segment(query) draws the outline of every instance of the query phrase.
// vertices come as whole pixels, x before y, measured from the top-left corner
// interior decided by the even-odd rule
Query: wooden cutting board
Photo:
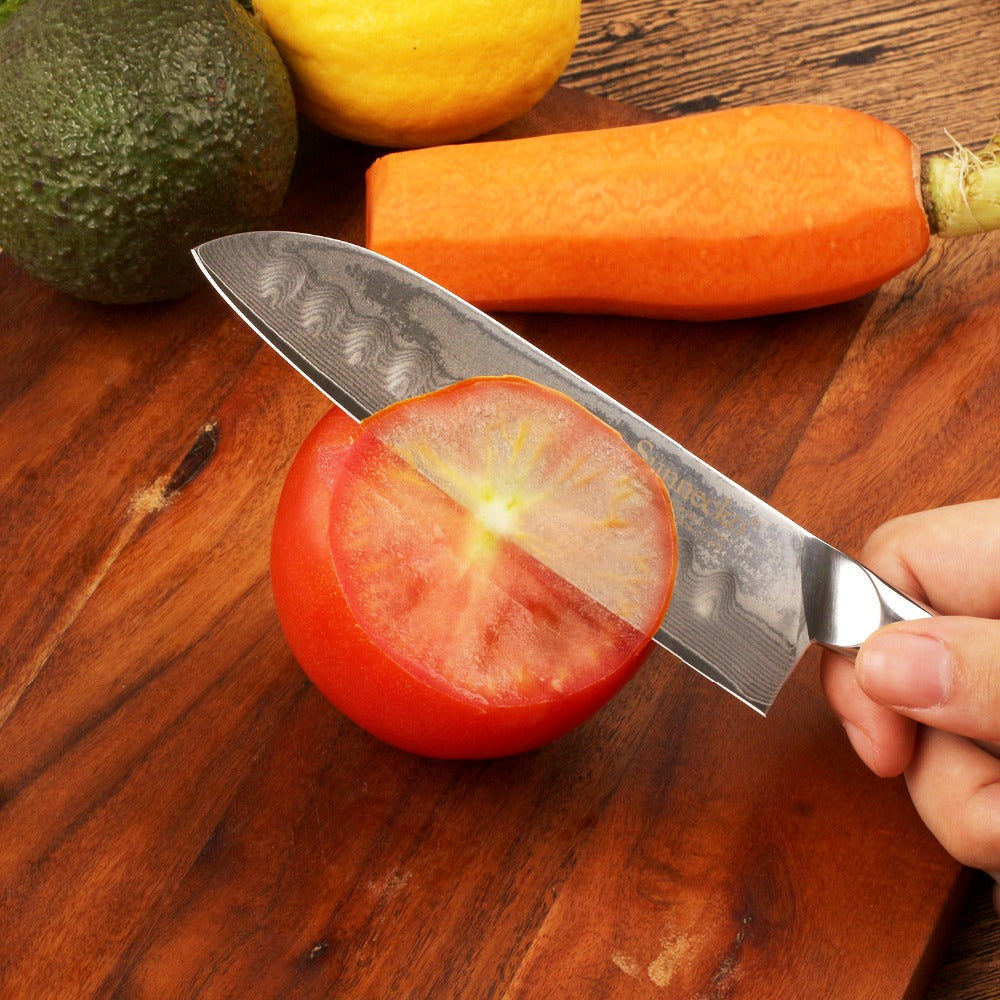
[[[297,446],[328,403],[245,329],[206,285],[175,304],[116,309],[86,304],[50,291],[0,256],[0,552],[0,994],[8,998],[591,998],[898,998],[919,994],[965,880],[916,818],[901,782],[877,780],[855,759],[821,695],[814,655],[802,663],[765,721],[661,651],[601,714],[554,745],[522,757],[485,763],[437,762],[412,757],[375,742],[327,705],[295,666],[277,624],[267,581],[267,537],[282,477]],[[513,327],[823,538],[850,551],[888,515],[1000,492],[994,442],[1000,438],[997,248],[975,238],[933,247],[924,261],[874,296],[806,314],[702,326],[587,316],[507,315]],[[375,152],[308,131],[281,226],[360,241],[363,228],[363,173]],[[647,114],[561,88],[504,135],[637,122]]]

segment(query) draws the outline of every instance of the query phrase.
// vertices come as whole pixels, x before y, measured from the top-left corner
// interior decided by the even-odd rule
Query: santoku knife
[[[761,713],[765,714],[803,653],[813,642],[851,653],[877,628],[892,621],[928,617],[928,613],[849,556],[829,546],[691,454],[672,439],[489,316],[411,270],[356,245],[319,236],[285,232],[252,232],[215,239],[193,250],[196,260],[216,289],[249,326],[329,398],[359,420],[392,403],[472,376],[516,375],[553,387],[578,401],[616,430],[662,477],[672,498],[679,539],[679,569],[670,607],[654,639],[674,655]]]

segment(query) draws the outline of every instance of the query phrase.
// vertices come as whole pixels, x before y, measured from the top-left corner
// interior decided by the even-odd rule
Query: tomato
[[[518,378],[479,378],[388,407],[359,425],[335,408],[314,427],[291,464],[276,513],[271,550],[272,589],[282,627],[297,661],[323,694],[348,717],[377,737],[403,749],[434,757],[477,758],[509,755],[538,747],[575,727],[610,699],[641,665],[667,607],[676,571],[676,533],[667,491],[652,470],[605,424],[561,393]]]

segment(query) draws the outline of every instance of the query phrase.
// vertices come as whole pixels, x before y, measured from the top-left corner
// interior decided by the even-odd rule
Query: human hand
[[[905,773],[909,793],[920,816],[948,852],[960,863],[987,871],[1000,883],[1000,763],[994,753],[1000,753],[1000,600],[1000,500],[989,500],[936,509],[892,520],[875,531],[863,548],[859,560],[888,582],[935,611],[938,617],[885,626],[864,642],[854,662],[827,650],[822,654],[821,673],[828,700],[844,725],[853,748],[872,771],[885,778]],[[1000,884],[993,897],[1000,913]],[[994,743],[991,752],[975,742]]]

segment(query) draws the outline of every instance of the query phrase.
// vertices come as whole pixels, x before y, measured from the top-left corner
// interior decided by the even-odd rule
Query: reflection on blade
[[[797,620],[799,612],[792,608],[786,617],[788,628],[787,633],[772,627],[764,615],[750,611],[733,572],[722,569],[702,569],[698,564],[690,538],[681,541],[679,555],[681,566],[678,579],[684,578],[685,598],[676,602],[676,591],[658,640],[691,666],[763,713],[770,707],[787,675],[778,673],[775,665],[796,663],[809,643]],[[672,637],[666,642],[662,633]]]

